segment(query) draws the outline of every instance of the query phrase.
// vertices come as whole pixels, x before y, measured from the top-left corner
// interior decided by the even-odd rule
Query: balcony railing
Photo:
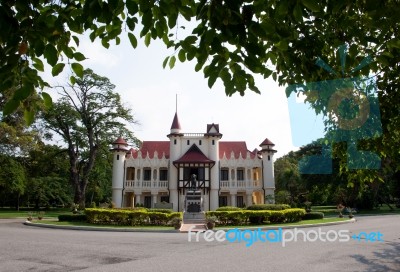
[[[220,181],[220,188],[223,189],[258,189],[262,188],[261,183],[261,181],[251,180],[243,180],[235,181],[237,180],[233,181]]]
[[[125,188],[131,189],[135,188],[139,189],[140,188],[144,188],[148,189],[152,188],[167,189],[168,187],[168,181],[142,181],[130,180],[126,180],[125,183]]]

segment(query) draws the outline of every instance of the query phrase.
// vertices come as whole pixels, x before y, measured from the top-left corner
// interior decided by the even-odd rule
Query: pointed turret
[[[278,152],[274,149],[275,144],[272,142],[267,138],[260,144],[261,149],[260,153],[262,154],[263,168],[262,168],[264,188],[265,196],[265,200],[270,199],[270,204],[274,203],[275,182],[274,173],[274,168],[273,159],[274,153]]]
[[[112,200],[117,208],[122,207],[123,192],[124,172],[124,165],[125,159],[128,149],[128,144],[121,136],[117,140],[112,143],[113,148],[110,150],[114,153],[113,156],[113,162],[112,185]]]
[[[272,148],[276,145],[267,138],[260,144],[261,150],[261,152],[266,151],[273,152],[271,153],[276,153],[277,151]]]
[[[174,117],[173,120],[170,131],[170,134],[180,134],[181,128],[178,117],[177,112],[176,112]]]

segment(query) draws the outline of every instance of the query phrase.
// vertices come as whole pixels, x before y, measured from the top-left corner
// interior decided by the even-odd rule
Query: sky
[[[297,150],[300,145],[308,142],[317,135],[310,132],[316,129],[303,128],[303,123],[296,121],[294,127],[297,134],[296,140],[301,133],[310,138],[297,142],[297,146],[293,145],[289,112],[299,120],[300,113],[289,109],[284,87],[280,87],[271,79],[264,79],[256,76],[256,83],[262,94],[257,94],[248,89],[243,97],[238,94],[229,97],[225,95],[224,87],[221,81],[217,80],[212,89],[209,88],[202,72],[194,72],[195,61],[182,63],[177,59],[174,69],[162,68],[163,59],[175,52],[166,49],[162,42],[152,40],[150,46],[146,47],[143,41],[139,41],[136,49],[132,48],[127,38],[122,38],[120,45],[116,46],[112,44],[109,49],[104,48],[98,40],[92,44],[88,39],[82,38],[79,50],[88,58],[81,64],[86,68],[91,68],[95,73],[108,78],[116,86],[115,91],[120,94],[124,103],[132,109],[136,120],[141,124],[129,127],[141,141],[167,141],[176,108],[183,133],[206,133],[206,124],[219,124],[222,135],[222,141],[246,141],[249,151],[259,147],[260,143],[266,138],[273,142],[277,151],[274,159],[278,158],[293,150]],[[65,84],[71,72],[66,71],[56,77],[44,76],[51,84]],[[307,124],[312,127],[316,124],[311,115]],[[48,92],[54,97],[55,92]]]

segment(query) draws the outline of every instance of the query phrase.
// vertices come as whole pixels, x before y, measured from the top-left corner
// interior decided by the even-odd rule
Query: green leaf
[[[166,66],[170,57],[169,56],[165,58],[162,65],[165,70],[165,68]]]
[[[212,87],[216,81],[218,77],[218,73],[213,73],[211,74],[210,75],[210,76],[208,80],[208,84],[209,88],[213,88]]]
[[[83,78],[83,66],[81,64],[77,63],[73,63],[72,62],[71,67],[74,72],[78,77]]]
[[[310,10],[314,12],[319,12],[320,10],[320,6],[319,8],[318,1],[316,0],[302,0],[303,5]]]
[[[25,122],[28,126],[32,124],[34,120],[34,115],[35,115],[33,111],[31,110],[29,110],[25,109],[24,112],[24,118]]]
[[[47,93],[46,92],[42,92],[41,94],[44,101],[44,103],[46,107],[47,108],[51,108],[52,106],[53,105],[51,96]]]
[[[288,44],[286,40],[280,40],[279,42],[274,45],[278,48],[278,49],[282,51],[286,51],[288,48]]]
[[[288,11],[288,1],[286,0],[282,0],[278,1],[279,5],[278,3],[277,10],[277,14],[282,15],[286,15]]]
[[[185,51],[181,49],[178,54],[178,57],[181,62],[184,62],[186,59],[186,53]]]
[[[55,76],[56,76],[62,72],[65,66],[65,64],[63,63],[59,63],[55,65],[52,69],[52,75]]]
[[[302,9],[300,5],[298,4],[296,4],[293,11],[293,15],[296,21],[301,22],[302,22],[303,18]]]
[[[70,81],[73,86],[76,82],[76,78],[74,76],[70,76]]]
[[[49,65],[53,66],[57,63],[58,59],[58,52],[55,47],[51,44],[47,44],[44,51],[44,57],[46,58]]]
[[[3,115],[8,115],[16,111],[20,104],[20,101],[19,101],[12,99],[11,99],[4,105],[3,110]]]
[[[78,52],[77,52],[73,54],[74,59],[78,61],[82,61],[86,59],[86,58],[82,53]]]
[[[40,59],[36,58],[34,58],[32,59],[34,63],[33,64],[34,67],[38,70],[42,72],[44,72],[44,67],[43,63]]]
[[[74,40],[76,45],[79,46],[79,38],[76,36],[72,36],[73,40]]]
[[[138,6],[136,2],[137,1],[131,0],[127,0],[126,2],[126,6],[129,14],[131,15],[135,15],[138,11]]]
[[[176,61],[176,57],[174,56],[172,56],[169,61],[169,66],[171,70],[174,66]]]
[[[398,39],[393,39],[387,42],[387,47],[390,48],[396,48],[400,49],[400,40]]]
[[[13,96],[13,99],[18,101],[22,101],[28,98],[34,91],[34,89],[32,85],[28,84],[25,84],[20,87],[22,88],[17,89],[15,92]]]
[[[150,44],[151,38],[151,33],[147,33],[145,37],[145,44],[147,48]]]
[[[137,46],[137,40],[135,36],[135,35],[130,32],[128,32],[128,37],[133,48],[136,48]]]
[[[105,39],[105,38],[101,40],[101,42],[103,46],[104,47],[108,49],[110,45],[108,39]]]

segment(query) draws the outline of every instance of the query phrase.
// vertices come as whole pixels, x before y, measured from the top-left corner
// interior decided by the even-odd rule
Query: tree
[[[36,209],[43,206],[47,207],[57,205],[68,206],[72,201],[72,192],[68,177],[69,172],[68,167],[69,162],[66,150],[54,145],[47,145],[41,144],[38,148],[29,152],[29,156],[23,158],[23,163],[27,173],[26,192],[24,199],[29,204],[34,203]]]
[[[267,1],[261,0],[249,1],[187,0],[183,1],[165,0],[158,1],[144,0],[116,0],[108,1],[90,0],[86,1],[72,0],[51,1],[47,0],[26,1],[22,0],[6,0],[0,7],[0,17],[3,21],[0,30],[0,90],[16,87],[16,96],[7,104],[6,113],[18,107],[20,101],[34,92],[35,88],[47,86],[36,72],[44,70],[43,57],[52,67],[52,75],[58,75],[68,63],[80,78],[83,74],[83,67],[78,63],[86,58],[78,51],[80,34],[88,30],[92,41],[98,39],[107,48],[112,40],[118,44],[125,29],[133,47],[137,46],[136,28],[140,20],[141,28],[139,36],[144,37],[146,46],[153,39],[162,39],[167,47],[174,47],[175,53],[165,59],[164,66],[174,67],[177,57],[180,61],[197,60],[196,71],[202,70],[211,88],[219,77],[225,84],[227,96],[237,92],[243,95],[247,88],[258,93],[253,74],[259,74],[266,78],[271,76],[281,84],[291,84],[306,81],[316,81],[329,76],[314,63],[317,57],[323,57],[338,69],[334,49],[343,44],[350,44],[348,67],[358,63],[363,55],[370,54],[377,56],[376,62],[359,72],[365,75],[371,72],[383,71],[397,66],[399,62],[398,53],[400,41],[393,33],[397,33],[399,25],[397,15],[400,10],[399,1],[391,0],[380,3],[373,1],[319,1],[313,0],[291,1]],[[189,20],[195,21],[195,26],[190,34],[178,39],[177,31]],[[50,99],[46,93],[41,94],[46,101]]]
[[[281,85],[310,82],[341,78],[366,76],[377,74],[376,80],[379,90],[378,94],[382,114],[383,136],[364,144],[376,149],[385,160],[382,167],[400,169],[399,156],[392,147],[399,145],[400,119],[397,108],[391,103],[398,100],[400,57],[399,21],[400,3],[396,0],[379,1],[367,0],[350,1],[314,0],[291,1],[287,0],[222,1],[218,0],[186,0],[182,1],[168,0],[112,0],[108,1],[90,0],[61,0],[57,1],[43,0],[5,0],[0,7],[0,91],[12,90],[13,94],[3,109],[5,114],[11,113],[28,97],[47,85],[37,73],[44,69],[43,58],[52,66],[52,75],[58,74],[69,64],[77,77],[83,77],[83,67],[79,62],[86,58],[79,50],[79,34],[88,31],[92,41],[99,40],[107,48],[112,40],[118,44],[125,29],[133,48],[137,46],[137,36],[144,37],[145,44],[149,45],[152,39],[160,39],[175,52],[164,60],[163,66],[174,67],[177,58],[181,61],[196,61],[195,71],[202,71],[211,88],[218,78],[224,83],[226,95],[231,95],[237,92],[243,95],[248,89],[259,92],[254,79],[254,73],[266,78],[271,77]],[[360,170],[349,177],[355,179],[373,181],[381,178],[377,173]],[[191,20],[194,26],[189,35],[176,35],[184,23]],[[360,69],[353,69],[363,62],[363,58],[368,55],[372,56],[374,61]],[[319,58],[332,67],[330,74],[315,63]],[[342,57],[336,49],[343,44],[348,47],[347,56]],[[50,95],[40,92],[45,103],[51,104]],[[28,103],[25,107],[31,116],[36,107]],[[320,101],[314,101],[313,105],[316,111],[322,111]],[[135,32],[140,19],[140,33]],[[348,171],[343,164],[340,171]],[[76,77],[71,77],[72,84],[76,81]]]
[[[42,135],[35,126],[27,126],[26,120],[34,117],[22,109],[19,109],[11,114],[4,116],[0,111],[0,153],[12,156],[20,155],[25,156],[32,150],[34,150],[41,141]],[[8,91],[0,94],[0,109],[3,109],[4,105],[12,95],[12,93]],[[27,103],[37,103],[37,97],[33,96],[25,101]]]
[[[114,141],[117,136],[122,136],[135,144],[139,143],[132,132],[126,129],[127,124],[134,124],[135,120],[131,113],[131,110],[123,106],[119,94],[113,92],[115,86],[106,78],[96,74],[89,69],[84,71],[83,79],[77,79],[75,85],[61,86],[59,87],[61,98],[55,103],[51,110],[47,111],[43,116],[46,128],[61,136],[66,145],[69,161],[69,179],[74,191],[74,202],[83,207],[85,206],[85,194],[95,162],[99,155],[100,150],[107,150],[110,143]]]
[[[0,154],[0,163],[1,167],[0,176],[0,194],[2,201],[1,205],[3,206],[6,204],[14,204],[17,209],[19,209],[20,196],[24,194],[26,185],[26,179],[25,170],[22,165],[18,161],[11,157]]]

